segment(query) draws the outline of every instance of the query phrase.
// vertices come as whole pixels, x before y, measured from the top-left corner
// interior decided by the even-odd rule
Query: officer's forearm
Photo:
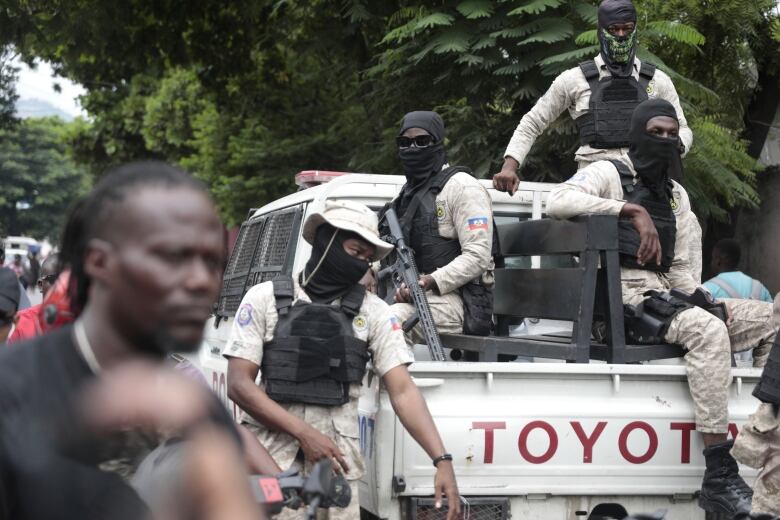
[[[426,403],[419,390],[412,380],[405,366],[399,366],[389,371],[383,379],[388,391],[391,401],[394,410],[407,431],[425,451],[433,459],[445,453],[445,448]]]

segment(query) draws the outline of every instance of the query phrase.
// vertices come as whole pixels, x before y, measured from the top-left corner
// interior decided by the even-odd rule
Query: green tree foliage
[[[93,0],[34,2],[10,0],[0,12],[0,45],[15,45],[27,59],[36,56],[52,61],[59,72],[85,85],[89,92],[82,101],[93,121],[77,127],[67,136],[75,158],[97,172],[112,164],[133,158],[156,157],[178,162],[208,182],[228,223],[238,223],[249,209],[291,191],[294,172],[314,168],[395,173],[399,169],[392,140],[401,116],[408,110],[435,108],[446,118],[450,162],[468,165],[484,176],[496,171],[515,126],[551,83],[556,74],[596,54],[596,0],[425,0],[413,3],[396,0],[235,0],[230,2],[167,0],[130,0],[118,4]],[[686,162],[692,197],[699,215],[724,217],[727,206],[757,204],[753,185],[757,166],[741,140],[746,109],[757,85],[750,72],[772,65],[758,55],[780,55],[778,41],[771,38],[778,19],[769,0],[719,0],[717,7],[698,0],[639,0],[640,57],[654,62],[674,79],[696,138]],[[574,124],[564,115],[538,140],[522,170],[525,179],[559,181],[573,172],[576,140]]]
[[[69,129],[67,125],[57,118],[24,119],[12,128],[0,130],[0,227],[2,235],[23,235],[56,240],[59,236],[60,229],[67,209],[74,199],[85,192],[89,185],[89,177],[83,168],[75,165],[65,154],[64,136]]]
[[[18,70],[12,63],[15,54],[8,48],[0,46],[0,128],[7,128],[13,126],[17,121],[15,115],[15,104],[18,98],[15,86]]]

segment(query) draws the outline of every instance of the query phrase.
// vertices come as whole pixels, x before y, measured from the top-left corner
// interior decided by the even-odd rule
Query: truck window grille
[[[291,274],[292,267],[302,215],[302,207],[293,207],[256,218],[246,222],[242,225],[224,274],[223,285],[217,307],[217,315],[225,317],[234,315],[246,291],[255,285],[272,279],[280,273]]]
[[[508,498],[498,497],[466,497],[468,504],[462,503],[461,508],[464,520],[509,520],[510,503]],[[445,500],[441,509],[435,509],[435,500],[431,498],[410,498],[407,520],[446,520],[448,508]]]

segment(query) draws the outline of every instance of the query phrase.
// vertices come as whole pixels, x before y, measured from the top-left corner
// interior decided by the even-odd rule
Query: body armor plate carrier
[[[581,146],[587,145],[599,149],[609,149],[627,147],[629,143],[628,138],[632,114],[638,104],[648,99],[648,88],[656,69],[654,65],[644,62],[641,65],[638,82],[633,76],[623,77],[608,76],[600,79],[598,68],[594,60],[588,60],[579,65],[589,85],[591,93],[588,112],[576,119],[579,130]]]
[[[280,276],[273,280],[274,294],[279,318],[272,341],[265,345],[261,368],[265,391],[270,398],[279,403],[298,403],[327,406],[339,406],[349,402],[349,385],[362,382],[369,356],[366,342],[355,337],[352,324],[354,317],[358,314],[365,295],[365,287],[356,284],[342,299],[340,306],[297,301],[293,304],[294,285],[291,276]]]
[[[657,230],[662,250],[660,266],[652,262],[640,266],[637,260],[637,254],[640,243],[640,234],[629,219],[619,219],[618,226],[619,249],[621,265],[625,267],[662,272],[667,273],[670,269],[674,258],[676,239],[676,219],[672,206],[672,185],[670,180],[663,196],[659,195],[645,186],[640,178],[634,185],[634,176],[625,164],[616,160],[611,161],[619,172],[626,202],[640,205],[647,210]]]

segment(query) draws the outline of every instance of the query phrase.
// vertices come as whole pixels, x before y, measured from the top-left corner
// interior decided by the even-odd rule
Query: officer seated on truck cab
[[[691,294],[698,288],[689,268],[687,253],[690,227],[683,225],[691,210],[687,194],[682,186],[669,178],[670,165],[678,152],[678,120],[674,106],[661,98],[642,102],[633,113],[629,135],[629,161],[599,161],[584,168],[567,181],[553,189],[548,200],[547,212],[553,218],[569,218],[586,214],[607,214],[619,216],[619,245],[623,303],[642,306],[645,312],[663,324],[656,335],[667,342],[685,347],[689,386],[695,407],[696,428],[704,435],[706,467],[699,503],[707,511],[732,514],[750,509],[751,491],[739,475],[736,463],[728,452],[733,442],[727,442],[728,412],[727,406],[732,352],[754,348],[756,365],[763,367],[776,331],[771,323],[772,304],[747,300],[724,300],[729,314],[725,322],[703,309],[667,295],[674,288]]]
[[[487,191],[472,175],[468,168],[448,165],[444,144],[444,122],[436,112],[417,111],[405,114],[397,138],[398,152],[407,181],[397,198],[390,203],[399,218],[406,242],[412,248],[420,275],[420,285],[425,289],[434,322],[439,332],[489,335],[492,317],[493,221],[491,199]],[[401,288],[396,294],[391,310],[403,324],[416,311],[409,298],[408,289]],[[423,341],[419,325],[412,330],[410,341]]]
[[[445,493],[448,500],[448,520],[453,520],[460,513],[459,496],[450,455],[446,451],[424,400],[406,367],[414,361],[407,348],[399,324],[386,303],[358,283],[372,262],[384,258],[393,247],[379,238],[377,216],[367,207],[354,201],[327,201],[323,212],[310,215],[304,224],[303,238],[312,245],[312,254],[303,271],[294,277],[284,276],[252,287],[245,295],[238,310],[224,352],[228,360],[228,396],[242,409],[241,422],[254,432],[282,469],[301,464],[307,473],[319,459],[329,458],[343,471],[352,488],[352,503],[345,509],[331,509],[329,514],[351,520],[360,518],[357,483],[364,471],[358,436],[358,400],[369,356],[375,373],[382,377],[395,411],[403,425],[431,458],[437,469],[434,484],[437,504]],[[259,372],[261,385],[255,384]]]

